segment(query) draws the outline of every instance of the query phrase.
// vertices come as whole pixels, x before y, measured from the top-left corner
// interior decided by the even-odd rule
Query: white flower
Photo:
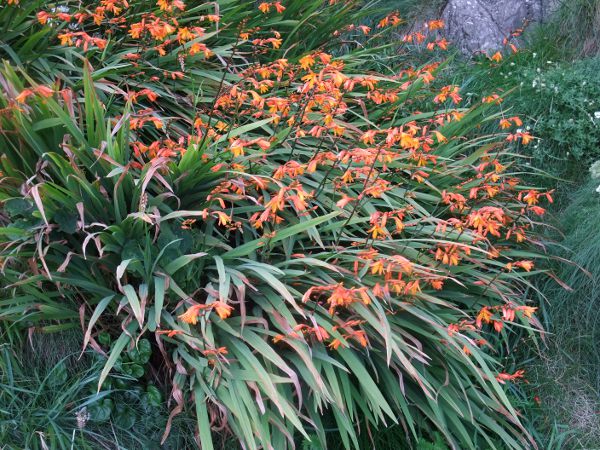
[[[591,174],[591,177],[594,179],[600,178],[600,159],[592,164],[589,170]]]
[[[596,111],[595,113],[594,111],[594,118],[596,119],[600,119],[600,111]]]

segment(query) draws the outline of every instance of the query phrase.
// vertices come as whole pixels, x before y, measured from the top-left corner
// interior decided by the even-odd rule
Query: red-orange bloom
[[[210,305],[215,311],[221,319],[225,319],[229,317],[233,311],[233,307],[232,307],[221,301],[216,301]]]

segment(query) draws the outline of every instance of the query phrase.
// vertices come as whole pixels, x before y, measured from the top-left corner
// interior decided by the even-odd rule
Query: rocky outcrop
[[[466,53],[481,51],[487,52],[496,50],[502,47],[503,40],[513,31],[522,27],[527,22],[543,21],[547,17],[558,2],[554,0],[448,0],[443,12],[443,17],[446,23],[446,32],[448,38]]]

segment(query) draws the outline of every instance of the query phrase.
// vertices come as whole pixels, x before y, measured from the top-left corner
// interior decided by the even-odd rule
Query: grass
[[[529,45],[533,47],[551,49],[556,58],[572,60],[598,55],[600,51],[600,0],[561,0],[558,8],[548,22],[538,27],[530,36]]]
[[[80,357],[79,349],[81,337],[77,333],[67,332],[41,336],[33,334],[31,340],[20,345],[6,343],[0,346],[0,440],[2,449],[20,450],[73,449],[116,449],[120,450],[189,448],[193,446],[193,419],[183,416],[174,421],[171,436],[164,446],[158,445],[164,429],[165,421],[160,418],[168,415],[167,404],[156,405],[149,411],[136,395],[136,387],[132,385],[123,390],[116,389],[104,390],[97,395],[96,388],[102,362],[94,355],[87,353]],[[136,413],[127,418],[117,412],[110,415],[107,420],[100,420],[97,414],[109,405],[130,404]]]
[[[559,423],[567,425],[572,432],[569,438],[570,448],[600,448],[600,356],[597,352],[600,336],[600,196],[595,190],[599,183],[595,179],[576,190],[569,198],[570,205],[558,213],[563,234],[556,249],[556,255],[569,259],[571,263],[556,264],[555,270],[558,277],[571,287],[572,291],[563,289],[551,280],[540,286],[548,299],[544,310],[549,333],[546,344],[537,361],[530,366],[531,378],[540,391],[541,406],[538,411],[542,427],[548,429]]]

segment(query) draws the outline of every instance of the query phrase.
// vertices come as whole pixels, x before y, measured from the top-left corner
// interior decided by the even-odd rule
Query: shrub
[[[466,109],[455,105],[461,101],[457,87],[430,88],[437,64],[379,73],[367,69],[371,52],[358,50],[335,58],[320,50],[291,49],[289,59],[271,58],[271,48],[281,44],[277,32],[265,31],[267,25],[301,33],[274,13],[280,2],[263,3],[266,19],[261,30],[248,29],[248,2],[222,1],[220,32],[192,29],[205,5],[181,10],[176,2],[136,2],[98,18],[85,11],[78,26],[64,26],[55,9],[46,23],[65,42],[84,47],[57,51],[86,56],[81,70],[69,63],[63,84],[38,84],[25,69],[5,65],[1,72],[2,177],[0,192],[5,214],[2,236],[3,286],[0,313],[7,320],[45,332],[84,325],[84,343],[107,355],[98,386],[146,339],[151,342],[156,378],[170,380],[173,409],[166,425],[167,436],[173,417],[194,405],[201,448],[213,448],[214,430],[228,430],[247,448],[289,448],[299,436],[327,445],[323,422],[330,419],[345,447],[357,446],[358,431],[399,422],[413,438],[438,431],[450,445],[466,448],[497,447],[496,438],[510,448],[523,448],[529,439],[501,384],[522,378],[522,372],[505,373],[495,352],[511,335],[511,327],[538,325],[524,295],[536,259],[534,219],[545,212],[538,203],[550,195],[522,185],[512,172],[511,142],[530,140],[526,132],[478,134],[480,126],[500,121],[497,95]],[[378,32],[398,22],[394,13],[381,20]],[[195,43],[206,45],[205,56],[191,55]],[[102,332],[111,335],[111,343],[102,343]],[[203,61],[214,52],[219,62]],[[253,42],[246,32],[259,33]],[[357,30],[347,26],[340,35]]]
[[[504,59],[496,65],[484,57],[473,62],[460,62],[448,70],[447,77],[455,79],[459,72],[463,91],[470,91],[467,100],[480,101],[480,95],[486,95],[492,91],[506,92],[506,101],[504,107],[508,115],[510,110],[518,110],[523,118],[523,128],[536,137],[536,143],[520,152],[529,159],[526,171],[546,172],[545,176],[536,178],[537,182],[558,185],[556,179],[580,182],[590,164],[600,158],[600,104],[597,99],[600,94],[600,83],[596,75],[600,66],[600,59],[593,58],[572,62],[549,60],[546,53],[535,48],[524,48],[515,54],[504,52]]]
[[[597,99],[600,94],[600,83],[596,75],[600,66],[600,60],[583,61],[568,65],[559,65],[538,74],[529,76],[535,95],[527,106],[528,114],[533,122],[532,127],[533,132],[543,140],[534,153],[540,167],[547,165],[554,168],[562,167],[568,170],[557,171],[559,175],[567,176],[575,180],[581,180],[581,175],[589,165],[600,157],[599,147],[600,141],[600,104]],[[550,104],[547,109],[540,108],[542,97]]]

